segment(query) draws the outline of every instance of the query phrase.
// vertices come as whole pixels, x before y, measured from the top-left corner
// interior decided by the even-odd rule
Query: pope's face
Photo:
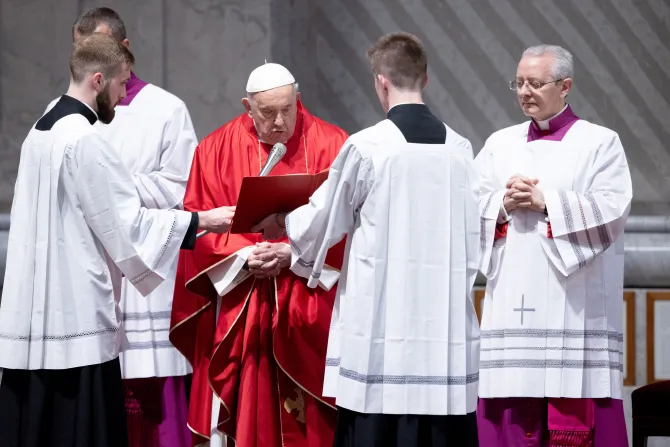
[[[563,107],[572,82],[570,78],[563,80],[557,81],[552,73],[553,55],[546,54],[541,56],[531,56],[523,57],[518,65],[516,77],[518,101],[524,114],[537,120],[545,120],[558,113]]]
[[[299,95],[292,84],[265,91],[256,93],[248,100],[242,100],[245,106],[249,115],[253,120],[259,137],[262,141],[268,144],[273,145],[279,142],[286,143],[292,136],[294,132],[297,118],[297,102]]]

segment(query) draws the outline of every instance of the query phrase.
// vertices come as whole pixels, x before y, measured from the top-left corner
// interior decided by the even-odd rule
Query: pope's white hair
[[[554,56],[554,62],[552,65],[552,75],[556,79],[572,78],[574,73],[573,61],[573,57],[569,51],[557,45],[551,45],[543,44],[530,47],[523,52],[522,57],[535,57],[542,56],[546,54],[550,54]]]
[[[294,88],[294,92],[297,93],[299,92],[299,86],[298,82],[296,82],[292,84]],[[246,94],[248,100],[251,101],[253,100],[253,96],[258,92],[251,93],[247,92],[247,96]]]

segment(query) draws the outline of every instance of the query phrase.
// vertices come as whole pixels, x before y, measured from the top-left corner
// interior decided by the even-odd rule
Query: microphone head
[[[274,145],[271,151],[271,152],[275,152],[275,149],[279,159],[281,159],[286,153],[287,149],[284,143],[279,142]]]
[[[259,175],[260,176],[266,176],[275,166],[282,158],[286,154],[287,148],[283,143],[276,143],[271,150],[267,160]]]

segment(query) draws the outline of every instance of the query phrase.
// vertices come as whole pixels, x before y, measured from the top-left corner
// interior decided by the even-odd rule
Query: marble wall
[[[67,59],[71,46],[71,27],[77,16],[89,8],[102,5],[112,7],[124,18],[137,64],[136,70],[139,76],[169,90],[183,99],[189,108],[200,139],[242,111],[241,100],[249,71],[272,57],[271,0],[239,0],[235,1],[203,0],[112,0],[105,2],[86,0],[0,0],[0,213],[9,211],[22,141],[28,131],[52,99],[66,90],[68,81]]]
[[[524,120],[505,81],[513,77],[518,57],[525,47],[542,42],[562,44],[573,51],[575,58],[575,89],[570,100],[579,116],[617,130],[626,148],[632,169],[634,188],[633,214],[670,214],[670,128],[670,1],[664,0],[355,0],[107,0],[0,0],[0,212],[9,211],[21,143],[26,133],[51,99],[65,90],[67,82],[67,56],[71,41],[70,27],[78,14],[93,6],[107,5],[117,10],[127,23],[132,48],[136,54],[138,75],[179,95],[188,104],[198,134],[201,138],[242,111],[240,101],[249,71],[266,60],[288,65],[300,83],[304,101],[314,113],[353,132],[382,118],[365,58],[365,49],[384,32],[407,30],[422,38],[429,54],[430,79],[425,101],[438,115],[471,140],[477,152],[491,131]]]

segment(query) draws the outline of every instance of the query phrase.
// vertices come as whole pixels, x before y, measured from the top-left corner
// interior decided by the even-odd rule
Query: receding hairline
[[[107,26],[115,39],[122,41],[126,39],[127,35],[125,24],[118,13],[110,8],[106,7],[98,7],[89,10],[80,15],[75,21],[72,27],[73,39],[76,33],[84,37],[90,36],[103,24]]]

